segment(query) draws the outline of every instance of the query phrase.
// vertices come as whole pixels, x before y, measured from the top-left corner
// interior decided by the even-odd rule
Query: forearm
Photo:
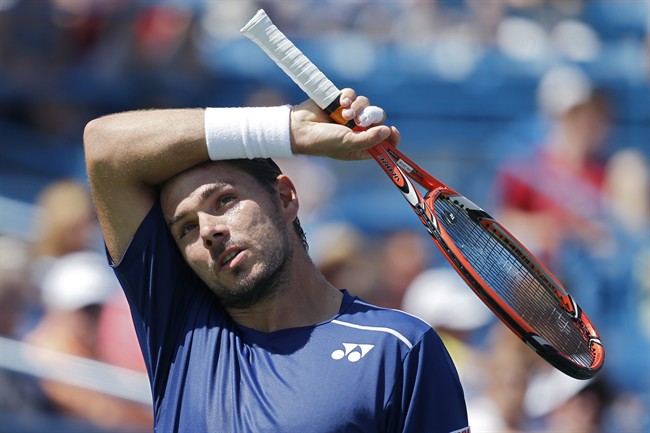
[[[87,125],[84,135],[87,166],[92,180],[95,171],[118,175],[129,182],[139,182],[145,185],[157,185],[192,166],[209,159],[212,153],[214,159],[286,156],[292,153],[327,156],[338,159],[362,159],[368,156],[366,150],[384,139],[390,139],[396,144],[400,139],[396,129],[383,126],[371,128],[367,131],[353,132],[344,126],[333,124],[326,114],[311,101],[307,101],[286,112],[287,118],[285,125],[279,117],[285,114],[275,109],[234,115],[231,120],[211,121],[208,135],[214,144],[207,147],[206,136],[205,109],[179,109],[136,111],[116,114],[96,119]],[[344,89],[343,93],[348,120],[354,118],[369,103],[365,97],[357,98],[351,89]],[[274,112],[271,124],[260,121]],[[291,143],[284,143],[282,129],[289,128],[286,138]],[[227,109],[226,113],[234,113],[234,109]],[[263,142],[255,144],[256,139]]]
[[[87,174],[93,195],[97,214],[108,250],[114,262],[119,263],[135,232],[157,198],[159,184],[190,167],[208,159],[204,128],[204,109],[169,109],[165,110],[134,111],[105,116],[92,121],[85,127],[84,136]]]
[[[108,177],[123,183],[155,186],[188,168],[208,159],[204,129],[204,109],[167,109],[135,111],[115,114],[95,119],[88,124],[84,132],[84,141],[87,168],[91,182]]]

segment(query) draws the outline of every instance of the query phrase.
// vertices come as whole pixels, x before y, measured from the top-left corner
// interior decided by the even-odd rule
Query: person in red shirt
[[[497,177],[497,190],[499,195],[500,217],[507,227],[536,255],[551,267],[563,240],[569,234],[582,237],[591,235],[599,228],[594,218],[601,212],[602,190],[606,163],[601,157],[610,124],[610,105],[603,92],[588,90],[584,96],[563,109],[554,119],[551,129],[546,139],[531,157],[509,161],[501,167]]]

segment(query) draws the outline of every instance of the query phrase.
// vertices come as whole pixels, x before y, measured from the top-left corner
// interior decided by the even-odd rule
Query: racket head
[[[429,231],[441,252],[480,299],[517,335],[551,365],[570,376],[579,379],[591,379],[601,368],[604,361],[604,348],[596,329],[584,312],[551,273],[511,234],[491,216],[462,195],[448,188],[439,188],[428,192],[424,198],[428,213],[435,219],[435,232]]]

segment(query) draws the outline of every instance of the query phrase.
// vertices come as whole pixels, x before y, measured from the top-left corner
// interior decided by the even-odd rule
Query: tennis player
[[[299,203],[293,183],[270,158],[296,154],[319,155],[348,160],[364,159],[368,149],[384,139],[400,141],[397,129],[376,123],[366,131],[354,131],[336,124],[310,100],[294,107],[179,109],[136,111],[115,114],[90,121],[84,134],[87,169],[109,259],[126,293],[151,382],[156,432],[271,432],[275,433],[390,432],[469,432],[463,391],[455,367],[437,334],[425,322],[399,311],[377,308],[329,284],[311,262],[297,215]],[[345,119],[358,119],[370,101],[345,88],[340,99]]]

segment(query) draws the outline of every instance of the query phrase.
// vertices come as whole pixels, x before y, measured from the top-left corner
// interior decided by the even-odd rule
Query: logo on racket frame
[[[407,181],[406,177],[399,173],[399,169],[395,170],[393,165],[385,158],[381,155],[379,155],[378,158],[382,165],[385,171],[390,175],[394,182],[406,196],[408,192],[408,188]]]
[[[389,175],[402,194],[412,207],[427,230],[432,236],[438,231],[437,221],[422,196],[407,177],[402,172],[400,168],[380,154],[376,158],[382,165],[384,169]]]

